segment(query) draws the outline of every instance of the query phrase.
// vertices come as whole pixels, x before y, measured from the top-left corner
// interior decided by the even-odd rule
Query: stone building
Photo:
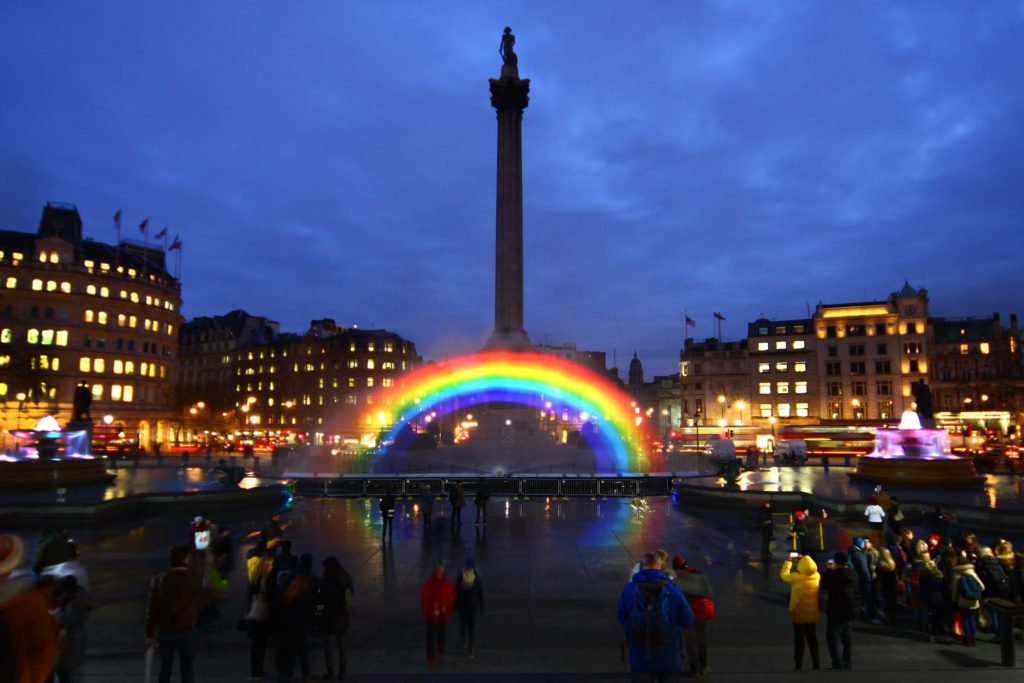
[[[771,417],[790,422],[819,416],[819,396],[817,347],[814,322],[809,319],[787,320],[769,320],[761,318],[748,325],[748,347],[750,359],[752,424],[768,426]]]
[[[680,356],[680,395],[682,415],[686,425],[714,425],[735,424],[737,420],[746,421],[750,420],[751,375],[747,340],[725,342],[712,337],[700,342],[687,338]]]
[[[179,281],[168,272],[165,250],[127,240],[111,245],[83,237],[82,219],[75,205],[50,203],[45,206],[36,232],[0,231],[0,413],[4,429],[30,425],[43,415],[54,415],[62,424],[71,419],[75,389],[87,384],[92,398],[91,417],[96,423],[106,419],[146,446],[165,440],[166,420],[174,415],[173,389],[177,370],[178,333],[182,322]]]

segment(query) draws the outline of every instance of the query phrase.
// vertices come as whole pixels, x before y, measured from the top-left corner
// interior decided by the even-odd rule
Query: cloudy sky
[[[500,72],[499,36],[506,23],[514,28],[522,78],[531,78],[531,103],[524,116],[526,328],[533,340],[615,352],[621,367],[636,348],[649,374],[671,372],[684,335],[684,310],[698,322],[692,336],[712,336],[713,311],[723,312],[723,337],[740,338],[755,317],[800,318],[816,303],[883,299],[907,280],[930,291],[933,316],[984,316],[1021,310],[1024,180],[1024,3],[1016,2],[609,2],[68,2],[7,4],[0,26],[0,228],[33,231],[47,199],[77,204],[90,238],[114,241],[112,214],[123,208],[125,237],[144,219],[182,237],[183,314],[190,317],[243,309],[281,321],[283,330],[302,332],[313,318],[391,329],[413,340],[428,359],[478,349],[492,328],[496,124],[486,81]]]

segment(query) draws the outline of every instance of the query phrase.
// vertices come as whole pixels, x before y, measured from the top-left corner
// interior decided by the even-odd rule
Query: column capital
[[[521,79],[508,77],[497,79],[489,79],[491,95],[491,104],[499,113],[509,111],[521,113],[529,104],[529,79]]]

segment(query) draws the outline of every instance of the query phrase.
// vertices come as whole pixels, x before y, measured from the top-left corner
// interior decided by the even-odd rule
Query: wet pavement
[[[614,618],[615,603],[633,565],[643,552],[659,547],[683,556],[709,575],[716,592],[716,616],[709,626],[712,680],[798,680],[813,674],[792,672],[791,630],[786,611],[788,591],[778,577],[778,563],[764,563],[757,555],[758,538],[751,515],[738,512],[675,508],[668,498],[652,498],[639,508],[626,499],[521,500],[491,499],[487,527],[473,526],[474,504],[468,504],[463,528],[453,536],[446,515],[435,514],[434,532],[424,536],[416,504],[400,500],[393,541],[382,545],[376,500],[299,498],[285,519],[296,553],[312,552],[316,567],[325,556],[336,555],[353,577],[356,590],[354,625],[349,635],[350,680],[431,680],[452,677],[464,680],[628,680],[628,666],[621,657],[622,633]],[[170,545],[187,540],[190,514],[120,524],[100,529],[73,530],[92,575],[93,592],[104,605],[93,614],[89,628],[89,654],[76,681],[142,681],[142,625],[148,579],[162,569]],[[854,667],[861,672],[898,672],[900,681],[1009,680],[1020,675],[998,667],[999,651],[986,634],[976,648],[931,643],[918,632],[863,624],[855,627]],[[449,625],[449,653],[440,670],[425,669],[418,597],[421,584],[439,559],[454,571],[468,554],[477,558],[487,606],[478,626],[477,658],[469,660],[459,654],[457,623]],[[248,679],[248,640],[234,626],[242,610],[245,576],[239,559],[230,578],[232,598],[222,607],[225,629],[206,637],[196,664],[199,681],[242,681]],[[262,528],[265,516],[240,512],[218,518],[234,532],[242,558],[246,536]],[[826,525],[828,545],[844,545],[849,534],[866,529]],[[313,673],[323,673],[322,651],[313,645]],[[817,631],[823,642],[824,618]],[[448,509],[438,501],[435,512]],[[20,530],[29,538],[36,530]]]

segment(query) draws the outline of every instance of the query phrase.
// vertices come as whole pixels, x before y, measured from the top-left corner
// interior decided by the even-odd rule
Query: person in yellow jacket
[[[819,616],[819,605],[818,594],[820,578],[815,561],[810,556],[791,553],[790,557],[784,562],[780,570],[780,578],[789,585],[791,590],[788,611],[793,624],[795,668],[799,671],[802,667],[805,641],[810,651],[813,669],[818,670],[820,666],[819,649],[816,634],[816,626]],[[792,570],[796,559],[795,571]]]

